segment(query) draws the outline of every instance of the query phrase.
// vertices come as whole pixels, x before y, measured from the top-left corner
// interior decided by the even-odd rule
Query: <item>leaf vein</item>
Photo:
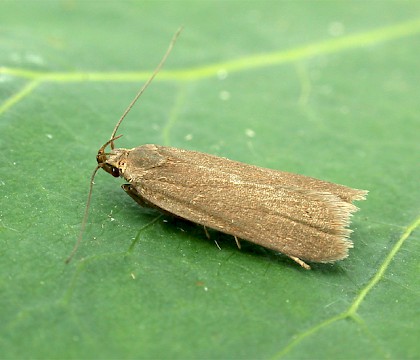
[[[415,230],[420,227],[420,216],[418,216],[411,224],[406,227],[406,229],[392,248],[387,256],[371,279],[358,295],[347,309],[341,313],[334,316],[314,326],[295,336],[293,340],[288,343],[284,348],[272,357],[272,359],[277,359],[284,356],[305,339],[320,330],[338,321],[343,320],[348,318],[353,320],[360,325],[361,320],[357,313],[357,311],[363,301],[372,289],[383,277],[390,264],[404,243]]]

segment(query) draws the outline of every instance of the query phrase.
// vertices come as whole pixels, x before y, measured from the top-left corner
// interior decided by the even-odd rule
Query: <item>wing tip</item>
[[[328,225],[323,231],[326,238],[323,242],[313,258],[301,256],[304,260],[322,263],[332,263],[347,258],[349,254],[349,250],[354,247],[353,243],[350,237],[353,230],[349,228],[351,222],[351,218],[355,212],[360,209],[351,202],[353,201],[360,200],[364,200],[369,192],[365,190],[352,189],[351,195],[349,191],[348,193],[350,201],[348,202],[336,195],[329,193],[317,193],[321,198],[323,203],[331,210],[331,220]]]

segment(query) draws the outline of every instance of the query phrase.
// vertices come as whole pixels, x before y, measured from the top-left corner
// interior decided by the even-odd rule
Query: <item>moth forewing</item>
[[[120,174],[131,184],[124,189],[140,204],[152,206],[177,216],[283,253],[297,261],[301,259],[314,262],[332,262],[345,258],[353,244],[348,238],[351,231],[347,228],[351,214],[357,210],[351,201],[364,199],[367,192],[295,174],[262,168],[203,153],[155,145],[145,145],[132,149],[115,149],[110,153],[107,163],[119,169]]]

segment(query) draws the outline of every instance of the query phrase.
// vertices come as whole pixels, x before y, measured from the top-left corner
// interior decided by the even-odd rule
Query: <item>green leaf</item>
[[[337,2],[205,2],[115,2],[0,2],[0,130],[1,136],[0,281],[0,346],[2,358],[181,358],[414,358],[419,356],[419,296],[420,155],[418,103],[420,98],[418,54],[420,27],[419,2]],[[347,259],[332,265],[312,264],[312,271],[305,271],[288,258],[243,241],[239,251],[231,237],[211,231],[222,250],[206,238],[203,228],[138,206],[118,187],[122,183],[101,171],[96,178],[88,221],[79,251],[70,265],[63,264],[78,237],[97,150],[109,137],[117,120],[159,61],[179,25],[186,27],[164,68],[121,126],[118,146],[131,148],[148,142],[207,152],[260,166],[295,172],[371,191],[366,202],[361,202],[352,222],[354,248]]]

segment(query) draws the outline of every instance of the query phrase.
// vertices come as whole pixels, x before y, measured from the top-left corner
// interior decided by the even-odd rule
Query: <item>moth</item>
[[[123,190],[141,206],[150,207],[219,231],[234,236],[239,246],[238,238],[251,242],[284,254],[305,268],[311,269],[307,262],[329,263],[347,258],[349,249],[353,246],[349,236],[351,231],[348,227],[351,215],[358,209],[352,202],[365,199],[367,192],[301,175],[259,167],[200,152],[150,144],[144,145],[130,149],[115,148],[114,143],[121,136],[115,136],[121,122],[164,64],[181,30],[177,31],[167,51],[155,71],[133,100],[116,125],[110,139],[99,150],[96,157],[98,164],[92,176],[87,206],[82,227],[83,232],[86,221],[92,190],[93,179],[100,168],[115,177],[122,177],[128,182],[122,186]],[[81,239],[81,234],[75,248],[68,261],[71,259]],[[109,145],[110,151],[106,151]]]

